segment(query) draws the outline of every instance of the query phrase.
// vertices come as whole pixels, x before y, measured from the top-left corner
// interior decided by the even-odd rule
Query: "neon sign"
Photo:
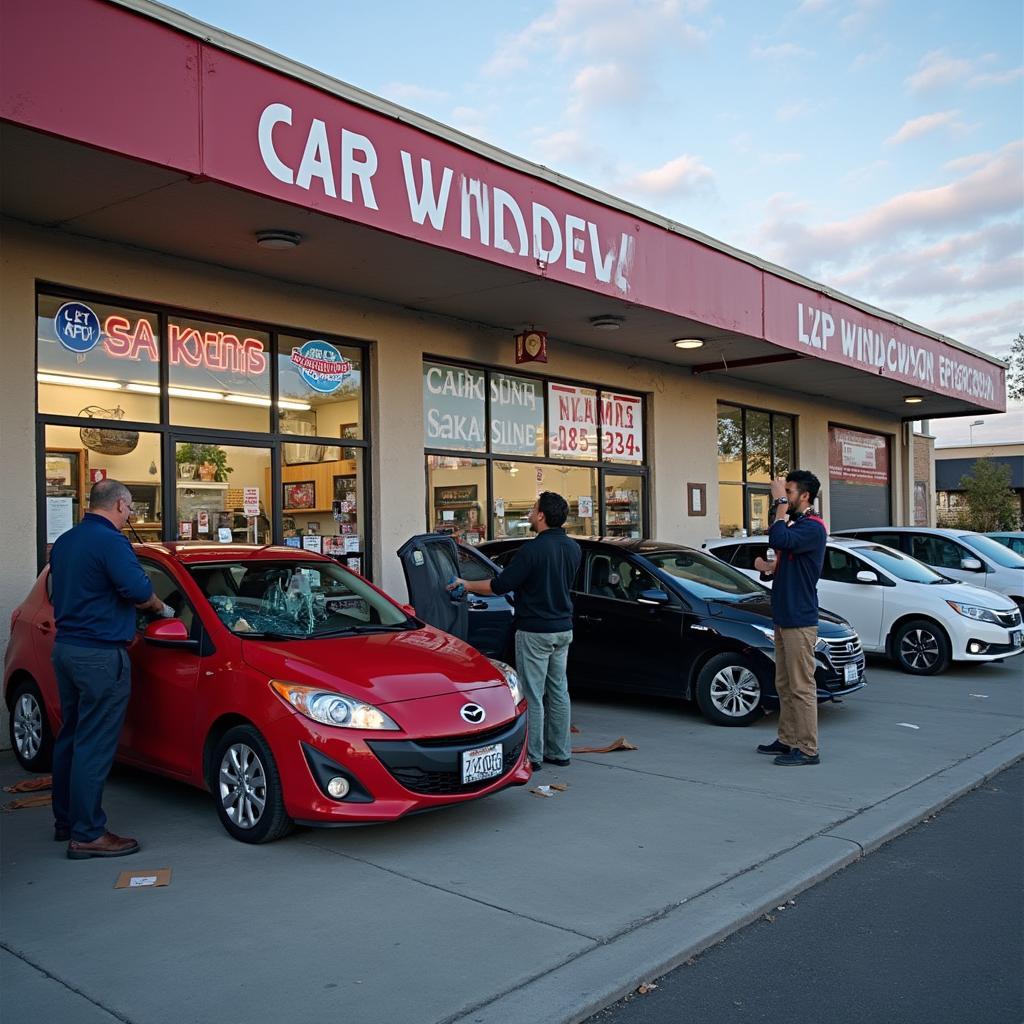
[[[299,369],[301,378],[311,388],[321,393],[331,393],[337,390],[352,371],[353,367],[351,362],[343,357],[337,348],[325,341],[316,340],[307,342],[300,347],[293,347],[289,360]]]
[[[170,322],[168,326],[168,351],[170,366],[204,367],[211,370],[228,371],[257,377],[266,372],[268,364],[265,347],[262,341],[253,337],[244,338],[219,330],[202,331]],[[120,315],[110,315],[104,322],[104,335],[103,348],[111,357],[135,360],[145,359],[154,363],[159,361],[158,344],[149,321],[143,318],[134,322]]]

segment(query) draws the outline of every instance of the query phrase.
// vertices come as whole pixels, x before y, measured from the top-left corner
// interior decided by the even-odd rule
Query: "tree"
[[[982,532],[1020,528],[1021,511],[1019,498],[1010,487],[1011,472],[1009,466],[996,463],[984,457],[973,464],[971,474],[961,478],[960,487],[964,490],[965,506],[962,522],[962,527]]]
[[[1007,380],[1007,396],[1010,401],[1024,401],[1024,333],[1019,333],[1012,343],[1011,350],[1008,357]]]

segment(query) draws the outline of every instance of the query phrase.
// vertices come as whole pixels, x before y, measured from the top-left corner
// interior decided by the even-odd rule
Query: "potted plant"
[[[228,476],[234,469],[227,464],[227,453],[217,445],[204,445],[199,447],[198,460],[201,479],[219,482],[228,482]]]
[[[202,446],[190,443],[185,443],[177,446],[176,455],[177,470],[179,479],[188,480],[195,479],[198,467],[200,451]]]

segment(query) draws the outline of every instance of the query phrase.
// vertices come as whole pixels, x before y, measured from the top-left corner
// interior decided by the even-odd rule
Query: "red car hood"
[[[269,677],[341,692],[377,705],[454,693],[467,693],[478,688],[504,684],[504,679],[488,659],[464,642],[430,626],[412,631],[332,638],[289,641],[242,640],[242,656],[248,664]]]

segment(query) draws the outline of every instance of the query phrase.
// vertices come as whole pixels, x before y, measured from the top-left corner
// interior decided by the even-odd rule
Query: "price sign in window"
[[[642,398],[602,392],[600,404],[603,456],[606,461],[640,464],[643,460],[643,409]]]
[[[598,461],[597,429],[598,423],[598,398],[596,389],[562,384],[550,384],[548,392],[549,447],[551,458],[557,458],[588,461]]]

